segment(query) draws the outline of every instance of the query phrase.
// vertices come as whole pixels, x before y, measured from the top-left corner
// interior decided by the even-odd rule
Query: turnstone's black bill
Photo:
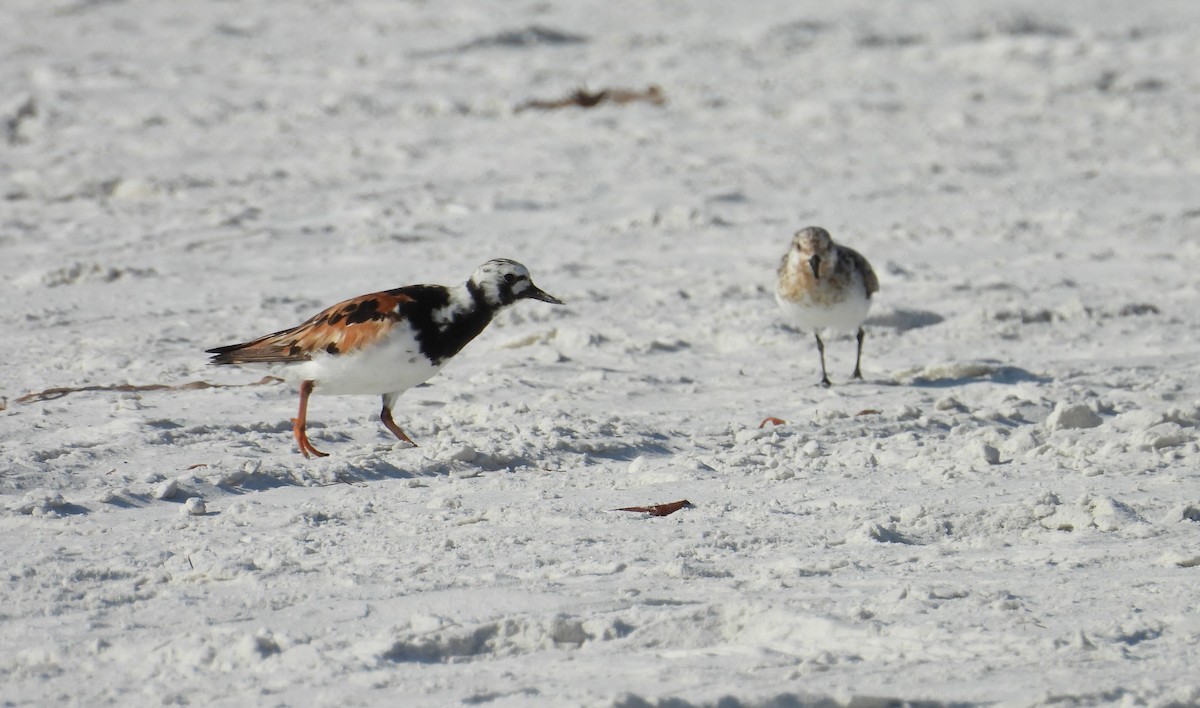
[[[783,312],[800,328],[814,332],[820,357],[822,378],[821,385],[830,386],[825,365],[825,350],[820,331],[828,329],[851,332],[857,330],[857,354],[853,378],[861,379],[861,353],[865,334],[862,325],[868,315],[872,294],[879,290],[878,280],[868,261],[853,249],[836,244],[825,229],[818,227],[807,227],[796,233],[778,269],[776,299]]]
[[[305,431],[308,398],[312,394],[382,394],[381,423],[399,439],[416,445],[393,420],[392,409],[403,392],[430,379],[442,366],[485,328],[499,310],[521,299],[534,299],[553,304],[563,303],[534,285],[525,266],[509,259],[495,259],[481,265],[466,283],[454,288],[438,285],[414,285],[355,297],[328,308],[301,324],[248,342],[209,349],[212,364],[282,364],[285,377],[299,382],[300,400],[298,417],[292,420],[295,440],[305,457],[327,455],[314,448]]]

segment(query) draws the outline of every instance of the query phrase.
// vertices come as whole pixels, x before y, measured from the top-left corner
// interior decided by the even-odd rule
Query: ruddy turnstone
[[[527,297],[556,305],[563,303],[535,286],[525,265],[506,259],[494,259],[480,266],[466,283],[455,288],[438,285],[413,285],[359,296],[331,306],[300,325],[246,342],[209,349],[212,364],[282,364],[285,378],[299,382],[299,414],[292,420],[294,437],[303,456],[327,456],[315,448],[306,436],[306,410],[310,394],[382,394],[381,423],[399,439],[416,445],[393,420],[392,409],[403,392],[432,378],[442,366],[485,328],[500,309]]]
[[[827,329],[850,332],[857,328],[857,355],[853,378],[862,379],[861,360],[864,332],[862,325],[868,314],[872,295],[879,290],[878,280],[868,261],[853,249],[836,244],[825,229],[818,227],[806,227],[796,233],[778,269],[776,299],[781,309],[800,328],[813,331],[820,356],[822,377],[821,385],[827,387],[831,385],[826,372],[824,344],[820,332]]]

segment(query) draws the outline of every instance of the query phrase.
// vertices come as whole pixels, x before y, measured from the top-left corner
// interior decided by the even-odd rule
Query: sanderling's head
[[[825,229],[815,226],[810,226],[802,229],[795,234],[792,243],[792,251],[789,255],[801,264],[807,264],[816,278],[820,278],[829,274],[835,266],[836,260],[836,253],[831,235]]]

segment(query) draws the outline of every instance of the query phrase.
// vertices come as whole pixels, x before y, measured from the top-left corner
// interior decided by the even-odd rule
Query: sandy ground
[[[733,3],[627,2],[150,2],[146,0],[5,0],[0,12],[0,552],[7,575],[0,612],[0,703],[7,705],[362,705],[617,706],[972,705],[1200,704],[1200,277],[1200,8],[1194,1]],[[303,460],[290,439],[297,394],[284,384],[253,386],[263,371],[209,368],[202,350],[293,325],[339,299],[408,283],[461,283],[475,266],[497,255],[521,260],[565,308],[525,302],[505,313],[427,386],[407,393],[396,416],[421,447],[400,446],[377,422],[377,398],[314,398],[309,434],[331,458]],[[853,340],[829,342],[832,389],[821,389],[812,336],[786,326],[772,299],[774,270],[794,230],[819,223],[872,261],[882,284],[869,322],[863,382],[851,382]],[[542,109],[527,102],[653,85],[664,99]],[[614,509],[685,499],[694,505],[662,518]],[[58,387],[111,389],[35,395]]]

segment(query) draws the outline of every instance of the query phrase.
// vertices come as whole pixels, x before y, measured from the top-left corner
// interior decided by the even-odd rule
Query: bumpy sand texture
[[[1200,455],[1200,130],[1200,26],[1194,1],[1030,3],[577,3],[205,2],[7,0],[0,4],[0,550],[7,576],[0,613],[0,703],[359,705],[595,705],[760,705],[772,699],[902,699],[1023,705],[1200,702]],[[254,383],[260,374],[207,367],[203,349],[291,325],[344,297],[414,282],[454,283],[484,259],[516,258],[568,306],[509,310],[429,384],[406,393],[395,418],[423,447],[407,450],[376,424],[375,398],[326,398],[308,433],[337,456],[307,462],[291,448],[295,391],[285,386],[89,391],[20,404],[19,396],[53,387]],[[817,223],[870,259],[883,285],[871,312],[863,382],[815,387],[813,351],[782,320],[771,295],[779,250],[797,228]],[[641,96],[656,84],[663,102],[632,100],[517,111],[533,102],[617,89]],[[612,510],[686,499],[694,505],[663,517]],[[839,339],[828,348],[830,371],[850,371],[853,342]],[[789,424],[756,429],[768,414]]]

